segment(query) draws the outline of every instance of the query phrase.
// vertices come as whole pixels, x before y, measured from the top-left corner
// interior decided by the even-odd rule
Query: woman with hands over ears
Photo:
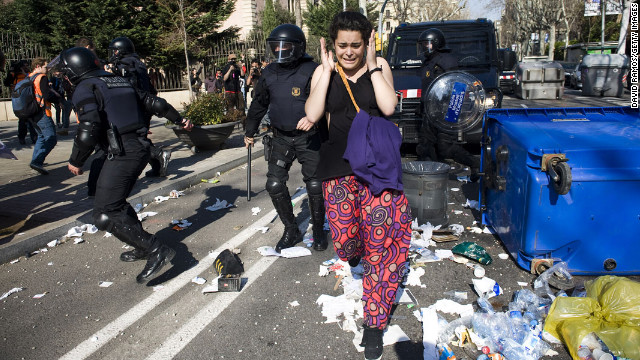
[[[365,359],[381,359],[383,349],[382,338],[383,331],[388,325],[390,313],[398,288],[408,268],[407,256],[411,235],[411,216],[408,202],[402,190],[399,143],[382,141],[374,144],[376,150],[393,156],[382,156],[383,168],[389,169],[390,177],[400,174],[400,179],[394,182],[376,178],[365,181],[344,157],[348,146],[352,152],[363,154],[371,149],[371,145],[360,141],[360,136],[350,137],[350,131],[357,134],[361,131],[360,120],[363,116],[374,117],[370,127],[390,120],[382,118],[393,114],[397,101],[391,72],[387,61],[375,54],[374,32],[371,23],[359,12],[342,12],[334,16],[329,31],[337,62],[332,51],[328,51],[325,40],[321,39],[322,65],[316,68],[311,81],[311,91],[305,107],[308,124],[318,124],[323,134],[317,175],[323,182],[323,191],[327,216],[337,256],[355,267],[362,261],[364,269],[363,286],[364,331],[362,344],[365,348]],[[310,125],[302,122],[300,129]],[[368,133],[377,130],[361,129]]]

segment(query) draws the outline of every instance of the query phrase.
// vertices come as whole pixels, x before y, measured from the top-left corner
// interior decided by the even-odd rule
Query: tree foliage
[[[400,23],[409,22],[419,22],[430,21],[451,20],[464,19],[468,17],[466,12],[467,0],[455,2],[436,0],[392,0],[387,4],[394,10],[397,19]]]
[[[264,35],[268,35],[276,27],[282,24],[295,24],[295,18],[294,14],[290,12],[283,8],[281,4],[277,0],[274,4],[273,0],[265,0],[265,6],[263,10],[259,15],[260,28]]]
[[[7,3],[0,2],[0,28],[22,34],[45,47],[53,54],[74,45],[76,39],[81,36],[89,37],[94,41],[98,55],[103,58],[107,56],[109,43],[114,38],[120,36],[128,36],[134,43],[138,54],[154,66],[179,65],[184,64],[184,56],[169,39],[176,33],[171,8],[161,6],[160,2],[144,0],[59,0],[55,1],[37,0],[15,0]],[[233,11],[234,0],[192,0],[188,1],[194,10],[188,23],[187,32],[190,36],[193,56],[200,56],[208,46],[222,37],[235,36],[237,29],[232,28],[222,32],[217,32],[222,23]]]
[[[343,10],[343,0],[328,0],[324,1],[319,5],[314,5],[312,1],[307,0],[307,7],[308,11],[303,14],[305,22],[309,29],[310,34],[327,39],[329,38],[328,29],[332,20],[335,15]],[[377,5],[371,2],[367,4],[367,9],[368,19],[371,21],[374,28],[377,28],[378,13],[374,11]],[[359,7],[358,0],[346,0],[346,10],[351,11],[358,11]]]

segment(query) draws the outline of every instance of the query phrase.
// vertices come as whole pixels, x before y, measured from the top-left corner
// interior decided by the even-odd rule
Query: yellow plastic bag
[[[640,359],[640,284],[624,277],[602,276],[584,283],[588,295],[584,298],[568,297],[557,297],[551,306],[543,329],[564,342],[573,358],[578,359],[577,350],[583,338],[593,331],[610,349],[614,355],[631,359]]]

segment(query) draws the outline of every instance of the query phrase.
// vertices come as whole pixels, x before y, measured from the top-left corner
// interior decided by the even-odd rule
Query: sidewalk
[[[85,173],[80,176],[74,176],[67,170],[67,164],[71,151],[76,130],[76,123],[74,117],[67,136],[58,135],[58,143],[45,161],[45,169],[49,170],[49,175],[40,175],[28,167],[34,149],[27,135],[27,145],[19,145],[17,138],[17,121],[0,121],[0,139],[16,156],[18,160],[0,159],[0,263],[4,263],[43,247],[52,240],[61,238],[73,226],[92,222],[91,213],[93,202],[88,198],[86,185],[91,157],[84,166]],[[213,178],[217,172],[223,172],[246,163],[247,151],[244,147],[242,128],[236,127],[222,149],[217,151],[206,151],[193,154],[184,143],[179,142],[173,131],[164,127],[165,120],[153,117],[150,138],[155,144],[173,150],[167,178],[147,178],[143,175],[150,167],[144,170],[128,200],[131,204],[151,202],[158,195],[167,196],[172,189],[181,190],[201,182],[201,178]],[[252,158],[257,159],[262,155],[262,144],[258,141],[254,148]]]

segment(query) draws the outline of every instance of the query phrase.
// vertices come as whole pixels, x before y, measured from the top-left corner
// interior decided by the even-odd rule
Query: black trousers
[[[311,180],[317,180],[316,172],[319,161],[319,153],[321,141],[319,132],[314,129],[308,132],[299,131],[285,132],[274,129],[274,136],[272,140],[272,153],[268,165],[267,182],[275,180],[285,185],[289,177],[289,171],[294,160],[298,160],[302,168],[303,181],[306,183]]]
[[[21,140],[25,140],[28,132],[33,143],[36,144],[35,143],[37,139],[37,133],[33,124],[30,120],[26,119],[19,119],[18,122],[18,138]]]
[[[135,218],[135,221],[138,221],[136,214],[131,206],[126,200],[133,188],[137,179],[147,164],[150,156],[149,150],[150,144],[146,138],[138,136],[134,134],[123,135],[122,139],[124,150],[124,154],[105,161],[98,177],[94,202],[94,219],[105,213],[113,222],[120,222],[125,217]]]

